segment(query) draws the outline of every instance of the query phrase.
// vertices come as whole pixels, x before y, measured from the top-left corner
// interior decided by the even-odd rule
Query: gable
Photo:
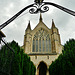
[[[51,29],[49,29],[42,21],[38,23],[36,27],[32,30],[31,34],[33,35],[39,30],[42,28],[43,29],[49,33]]]

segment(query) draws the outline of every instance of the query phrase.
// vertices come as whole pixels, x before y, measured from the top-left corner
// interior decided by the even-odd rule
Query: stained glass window
[[[38,52],[38,40],[36,38],[36,52]]]
[[[45,52],[45,42],[43,38],[42,43],[43,52]]]
[[[32,52],[51,52],[51,47],[50,34],[49,36],[48,32],[41,28],[41,29],[36,32],[33,39],[33,47]]]
[[[33,38],[33,52],[35,52],[35,40]]]
[[[39,52],[41,52],[41,39],[39,39]]]
[[[49,40],[49,52],[51,52],[51,46],[50,37]]]

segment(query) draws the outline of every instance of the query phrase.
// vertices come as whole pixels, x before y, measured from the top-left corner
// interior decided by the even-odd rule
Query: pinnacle
[[[52,28],[55,28],[55,25],[53,19],[52,20]]]
[[[30,29],[31,31],[30,20],[27,27],[27,29]]]
[[[42,21],[42,14],[40,12],[40,17],[39,21]]]

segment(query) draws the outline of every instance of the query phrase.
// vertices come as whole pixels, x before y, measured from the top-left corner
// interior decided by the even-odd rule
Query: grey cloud
[[[60,43],[64,44],[65,42],[66,41],[70,38],[75,38],[75,24],[74,20],[75,22],[75,17],[72,16],[54,7],[53,6],[53,11],[54,12],[50,13],[49,14],[50,10],[47,12],[42,14],[44,23],[50,28],[51,26],[51,20],[54,19],[55,24],[57,28],[58,28],[60,33],[61,39],[62,42]],[[23,43],[24,35],[26,27],[27,27],[29,19],[31,21],[31,25],[32,29],[36,26],[39,21],[39,17],[38,15],[40,14],[35,14],[33,15],[29,13],[28,10],[24,12],[19,18],[15,20],[6,27],[3,29],[3,31],[6,35],[7,36],[6,39],[8,41],[12,41],[13,39],[16,40],[21,46]],[[2,9],[0,12],[0,24],[4,22],[10,18],[10,17],[7,16],[7,14],[11,15],[11,17],[23,8],[30,4],[31,4],[35,1],[33,0],[0,0],[0,9]],[[75,0],[65,0],[67,1],[63,0],[45,0],[43,1],[47,1],[55,3],[61,5],[70,9],[75,10],[75,3],[74,5],[75,1]],[[10,3],[13,3],[14,5],[14,7],[13,8],[8,11],[10,12],[6,12],[5,8],[5,6],[8,10],[9,8]],[[28,12],[27,14],[24,13]]]

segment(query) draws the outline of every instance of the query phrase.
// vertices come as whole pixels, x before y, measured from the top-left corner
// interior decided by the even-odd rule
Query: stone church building
[[[28,54],[36,67],[36,75],[49,75],[49,70],[48,72],[49,66],[56,58],[58,58],[59,54],[62,52],[62,48],[63,46],[61,44],[60,35],[58,29],[55,25],[53,19],[52,21],[52,25],[51,29],[46,26],[43,21],[42,16],[40,13],[40,17],[39,22],[36,27],[32,30],[31,28],[30,21],[25,31],[24,39],[24,43],[23,46],[24,52]]]

